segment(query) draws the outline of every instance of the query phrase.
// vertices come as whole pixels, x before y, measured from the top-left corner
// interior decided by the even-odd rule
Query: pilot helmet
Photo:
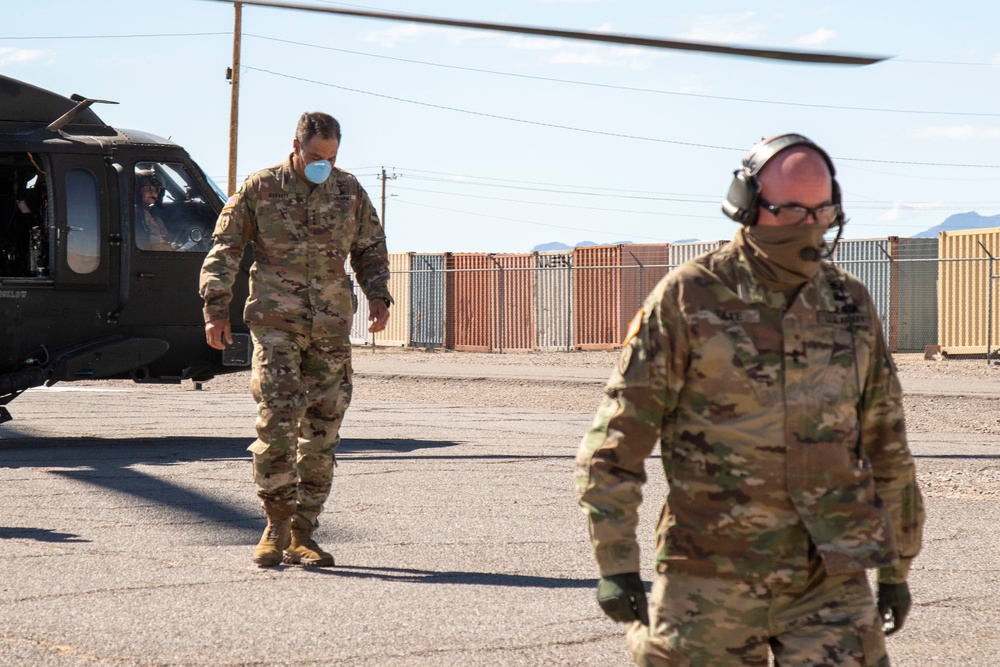
[[[152,169],[136,169],[136,185],[137,189],[147,186],[152,186],[161,191],[163,190],[163,184],[156,172]]]
[[[142,189],[147,186],[151,186],[156,188],[156,204],[160,203],[164,190],[163,184],[158,174],[152,169],[136,169],[135,195],[137,203],[142,203]]]

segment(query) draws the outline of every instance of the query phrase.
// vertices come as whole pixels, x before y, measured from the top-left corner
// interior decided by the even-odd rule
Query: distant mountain
[[[937,238],[939,232],[944,231],[948,232],[991,227],[1000,227],[1000,214],[991,216],[983,216],[974,211],[951,215],[940,224],[914,235],[913,238]]]
[[[532,252],[563,251],[573,249],[569,246],[560,242],[550,242],[548,243],[540,244],[531,249]]]
[[[575,247],[590,247],[600,245],[626,245],[633,244],[633,241],[616,241],[604,244],[600,244],[590,241],[581,241],[572,246],[559,242],[551,242],[538,245],[531,249],[532,252],[538,252],[561,251],[571,250]],[[698,239],[684,239],[673,242],[676,243],[693,242]]]
[[[557,251],[571,250],[575,247],[586,247],[600,245],[591,241],[582,241],[575,244],[575,246],[570,246],[560,242],[552,242],[538,245],[531,249],[534,252]],[[621,241],[608,244],[613,245],[617,243],[633,243],[629,241]]]

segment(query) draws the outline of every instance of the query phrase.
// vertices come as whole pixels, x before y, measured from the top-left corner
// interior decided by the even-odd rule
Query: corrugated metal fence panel
[[[375,336],[375,344],[389,346],[407,346],[410,342],[411,280],[411,253],[389,253],[390,278],[388,287],[394,302],[390,310],[390,316],[388,325],[385,331]]]
[[[572,348],[573,298],[573,252],[545,252],[536,254],[536,346],[542,350],[568,350]]]
[[[450,293],[447,321],[449,332],[446,336],[456,350],[479,351],[491,351],[494,338],[491,317],[491,286],[495,283],[496,277],[491,269],[496,268],[486,253],[455,253],[450,256],[447,264]]]
[[[493,272],[495,287],[490,293],[491,313],[496,320],[492,330],[500,334],[499,345],[493,345],[501,351],[535,349],[535,257],[533,253],[525,254],[497,254],[492,259],[503,269]]]
[[[573,296],[574,346],[579,349],[612,349],[621,344],[621,286],[620,281],[621,245],[578,247],[573,250],[574,279],[573,284]]]
[[[897,237],[870,239],[844,239],[837,244],[832,260],[839,266],[859,278],[866,286],[873,300],[889,350],[894,351],[895,332],[892,326],[891,277],[893,266],[892,257],[894,256]]]
[[[350,341],[354,344],[368,344],[371,334],[367,331],[368,325],[368,321],[369,309],[367,300],[360,286],[357,282],[348,258],[345,262],[345,270],[352,286],[353,292],[357,300],[357,309],[354,313],[351,326],[350,335]]]
[[[412,253],[410,264],[411,279],[409,321],[409,344],[414,347],[436,348],[445,346],[447,301],[446,254]]]
[[[668,253],[668,264],[671,269],[675,268],[699,256],[721,247],[730,241],[727,240],[720,240],[716,241],[704,241],[675,243],[669,244]]]
[[[668,244],[630,244],[622,246],[621,303],[620,328],[618,342],[624,341],[629,324],[648,295],[669,270]]]
[[[894,352],[923,352],[927,346],[936,345],[938,341],[937,322],[938,314],[937,291],[939,238],[900,238],[897,243],[896,266],[892,288],[896,338]]]
[[[938,320],[939,342],[943,352],[953,354],[986,354],[988,344],[991,350],[996,347],[1000,331],[998,327],[998,286],[994,283],[992,287],[992,322],[988,322],[991,288],[990,261],[982,246],[994,257],[1000,257],[1000,227],[956,232],[940,232],[939,237],[939,256],[940,260],[938,291]],[[997,262],[993,262],[993,272],[998,270]],[[958,261],[966,258],[977,258],[971,261]]]

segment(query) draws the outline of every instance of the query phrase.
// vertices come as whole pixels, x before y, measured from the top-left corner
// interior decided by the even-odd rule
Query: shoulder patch
[[[224,205],[223,210],[232,208],[236,205],[237,199],[237,195],[231,195]]]
[[[631,321],[625,338],[622,345],[626,347],[631,340],[639,331],[641,327],[644,315],[644,309],[641,307]]]

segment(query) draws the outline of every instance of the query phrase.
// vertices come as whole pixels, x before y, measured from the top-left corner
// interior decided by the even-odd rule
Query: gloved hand
[[[638,573],[624,573],[601,578],[597,588],[597,600],[605,614],[617,622],[629,623],[638,619],[643,625],[649,625],[648,606],[645,590],[645,586]]]
[[[877,607],[879,615],[884,621],[883,628],[887,636],[892,634],[901,629],[911,606],[911,597],[907,582],[896,584],[878,584]]]

